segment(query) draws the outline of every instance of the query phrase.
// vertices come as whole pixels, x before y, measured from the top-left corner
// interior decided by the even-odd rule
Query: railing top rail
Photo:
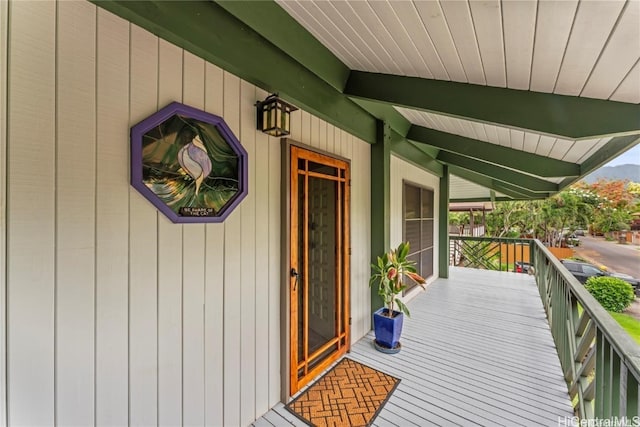
[[[480,237],[468,236],[457,235],[453,236],[450,236],[450,239],[455,240],[463,240],[480,241],[484,241],[512,243],[525,243],[529,244],[534,240],[527,238],[514,238],[492,237]]]
[[[547,259],[563,277],[567,284],[570,290],[575,296],[585,311],[611,344],[613,348],[633,373],[634,377],[640,381],[640,347],[617,322],[584,287],[544,245],[538,239],[534,240],[537,249],[544,253]]]

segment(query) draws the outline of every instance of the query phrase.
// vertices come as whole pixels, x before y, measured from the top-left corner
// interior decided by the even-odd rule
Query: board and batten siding
[[[6,126],[7,118],[7,78],[8,14],[8,3],[3,1],[0,5],[0,425],[6,423],[6,297],[6,194],[7,172],[7,130]]]
[[[255,102],[266,97],[268,93],[114,15],[84,1],[0,2],[0,168],[0,309],[0,334],[6,318],[6,339],[0,339],[4,363],[0,363],[0,425],[247,425],[279,401],[281,374],[280,284],[281,186],[280,141],[255,131]],[[249,154],[249,194],[223,224],[172,224],[129,184],[129,128],[172,101],[178,101],[223,117]],[[370,145],[301,110],[292,115],[293,138],[302,143],[352,160],[352,338],[354,342],[370,329],[369,299]]]
[[[434,191],[434,235],[437,235],[438,226],[439,220],[438,216],[439,208],[439,177],[429,173],[422,169],[393,155],[392,154],[390,166],[390,201],[391,205],[390,214],[390,238],[392,246],[396,246],[403,240],[403,184],[405,181]],[[435,281],[439,277],[438,254],[439,241],[435,237],[433,252],[433,275],[427,279],[428,283]],[[422,289],[416,286],[405,298],[410,299],[416,295]]]

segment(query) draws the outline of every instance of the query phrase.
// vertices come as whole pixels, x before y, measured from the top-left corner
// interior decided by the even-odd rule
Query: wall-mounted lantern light
[[[277,94],[272,94],[263,101],[256,102],[257,112],[257,129],[272,136],[285,136],[290,134],[290,113],[299,109],[280,99]]]

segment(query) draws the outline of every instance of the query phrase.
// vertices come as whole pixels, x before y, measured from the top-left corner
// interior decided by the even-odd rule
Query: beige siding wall
[[[8,8],[8,2],[0,2],[0,426],[6,419],[6,296],[6,196],[7,160],[6,141],[7,95],[6,91],[7,83]]]
[[[431,174],[393,155],[391,156],[390,175],[391,224],[390,237],[392,246],[396,246],[402,241],[403,235],[403,182],[406,181],[430,189],[434,191],[434,256],[433,260],[434,264],[434,275],[427,279],[429,284],[437,279],[439,274],[438,260],[439,250],[439,243],[437,238],[439,218],[438,219],[439,205],[439,177]],[[411,298],[422,289],[416,286],[413,291],[407,295],[407,299]]]
[[[267,93],[216,67],[85,1],[0,2],[0,108],[0,307],[6,310],[6,399],[0,386],[0,411],[7,409],[10,425],[149,425],[154,424],[247,425],[279,400],[280,391],[280,271],[280,193],[281,173],[279,141],[255,131],[255,101],[267,97]],[[129,185],[129,127],[174,100],[223,116],[249,154],[249,195],[223,224],[172,224]],[[369,145],[301,110],[293,115],[293,139],[352,160],[352,290],[353,340],[369,330]],[[0,379],[4,383],[4,363],[0,363]]]

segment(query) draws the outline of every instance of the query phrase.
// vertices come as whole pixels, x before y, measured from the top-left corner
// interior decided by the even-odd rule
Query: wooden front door
[[[291,249],[290,268],[290,390],[292,395],[348,350],[350,338],[349,311],[349,166],[347,162],[291,145],[291,214],[290,245]]]

